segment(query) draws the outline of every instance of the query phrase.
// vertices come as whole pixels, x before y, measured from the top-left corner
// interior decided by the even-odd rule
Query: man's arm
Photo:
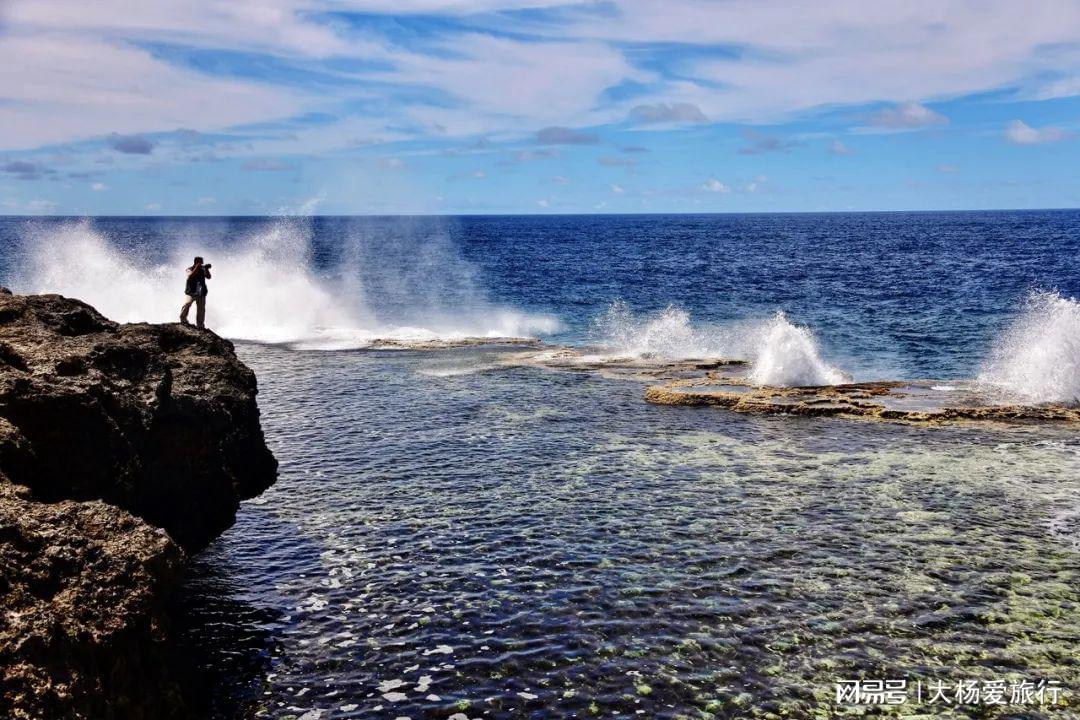
[[[210,269],[204,266],[204,275],[205,279],[211,279],[211,274]]]

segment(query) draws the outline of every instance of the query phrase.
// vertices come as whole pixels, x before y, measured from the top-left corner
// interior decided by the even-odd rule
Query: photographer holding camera
[[[202,256],[196,256],[191,267],[187,268],[187,278],[185,288],[186,300],[182,306],[180,316],[180,323],[188,325],[188,314],[191,304],[196,303],[196,324],[199,329],[204,329],[205,309],[205,302],[207,291],[206,281],[211,279],[210,263],[204,264]]]

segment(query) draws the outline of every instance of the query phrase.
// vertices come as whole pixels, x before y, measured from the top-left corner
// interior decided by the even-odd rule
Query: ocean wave
[[[1035,291],[1026,298],[1019,314],[995,343],[978,379],[987,387],[1010,398],[1026,402],[1080,404],[1080,302],[1051,291]]]
[[[381,340],[418,341],[531,337],[556,332],[561,325],[555,317],[518,311],[488,303],[474,271],[445,239],[414,239],[415,246],[397,254],[401,265],[412,262],[412,268],[394,267],[374,249],[359,250],[370,238],[346,238],[346,249],[337,267],[316,269],[313,257],[310,222],[303,218],[282,218],[262,224],[230,244],[206,247],[206,242],[183,238],[167,251],[166,259],[153,258],[145,251],[122,249],[86,220],[36,228],[22,238],[23,265],[11,282],[19,292],[54,292],[84,300],[109,317],[124,322],[171,322],[177,319],[182,298],[183,269],[197,253],[212,262],[214,274],[207,305],[207,324],[221,335],[237,340],[290,345],[300,348],[333,350],[369,347]],[[364,279],[380,272],[379,293],[396,291],[393,311],[383,318],[379,300],[366,292]]]
[[[836,385],[850,380],[847,375],[823,359],[818,342],[809,328],[795,326],[782,311],[763,321],[742,321],[725,325],[695,325],[687,311],[672,304],[656,313],[636,314],[624,301],[618,300],[592,322],[593,336],[603,347],[605,358],[656,358],[668,360],[711,359],[742,359],[751,361],[750,381],[759,385],[786,386]]]
[[[648,314],[635,314],[627,303],[621,300],[616,300],[592,322],[592,335],[603,347],[610,356],[616,358],[659,358],[671,360],[714,357],[721,354],[719,342],[706,331],[693,326],[688,312],[671,304],[659,312]]]
[[[818,342],[809,328],[797,326],[790,322],[782,311],[777,313],[756,330],[750,377],[753,383],[764,386],[790,387],[836,385],[851,380],[845,373],[822,359]]]

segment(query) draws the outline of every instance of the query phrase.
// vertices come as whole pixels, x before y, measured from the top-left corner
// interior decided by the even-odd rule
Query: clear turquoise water
[[[203,608],[193,633],[221,644],[208,661],[226,674],[217,690],[222,707],[244,706],[244,716],[288,718],[321,709],[323,717],[602,717],[828,717],[836,679],[861,676],[935,679],[1055,678],[1074,689],[1080,680],[1075,650],[1080,639],[1080,560],[1075,547],[1080,447],[1073,429],[923,428],[847,421],[745,416],[714,409],[665,408],[643,404],[641,384],[530,369],[430,378],[424,368],[447,359],[421,353],[307,353],[244,345],[239,352],[259,375],[266,433],[283,467],[278,485],[242,509],[237,525],[200,558],[189,588]],[[930,717],[969,716],[969,711],[938,708]]]

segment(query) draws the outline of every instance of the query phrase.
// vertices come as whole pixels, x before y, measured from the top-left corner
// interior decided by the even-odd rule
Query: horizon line
[[[775,210],[771,211],[637,212],[564,212],[439,213],[308,213],[224,214],[14,214],[0,213],[0,219],[140,219],[232,219],[278,217],[297,218],[301,217],[316,218],[417,218],[432,217],[445,218],[468,217],[649,217],[672,216],[738,216],[761,215],[846,215],[856,214],[967,213],[1041,212],[1057,212],[1080,211],[1080,207],[1046,207],[1038,208],[939,209],[843,210]]]

